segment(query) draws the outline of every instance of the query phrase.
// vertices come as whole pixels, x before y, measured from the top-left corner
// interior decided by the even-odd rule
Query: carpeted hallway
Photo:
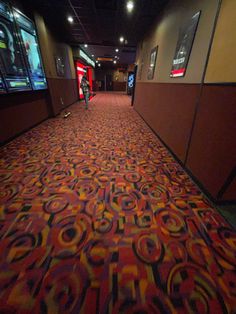
[[[214,209],[210,207],[197,187],[163,146],[130,105],[130,100],[125,94],[99,94],[91,101],[89,110],[85,110],[83,104],[75,104],[69,108],[72,114],[66,119],[59,117],[45,122],[1,148],[0,171],[0,260],[0,313],[64,313],[100,314],[117,313],[133,314],[176,313],[236,313],[236,233]]]

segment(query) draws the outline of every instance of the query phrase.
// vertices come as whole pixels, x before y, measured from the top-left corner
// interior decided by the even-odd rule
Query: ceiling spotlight
[[[116,52],[119,52],[119,49],[115,49]]]
[[[122,35],[119,40],[120,40],[121,43],[125,42],[124,41],[124,37]]]
[[[99,62],[98,67],[101,67],[101,64]]]
[[[96,62],[97,63],[98,63],[97,59]]]
[[[74,21],[73,17],[72,16],[68,16],[67,20],[71,23],[75,22]]]
[[[94,57],[94,54],[92,54],[92,57]]]
[[[132,11],[134,7],[134,2],[132,1],[128,1],[126,6],[128,11],[128,12],[132,12]]]
[[[115,64],[118,62],[115,60],[112,62]]]
[[[116,55],[115,58],[118,58]]]
[[[89,46],[86,44],[84,44],[84,47],[87,48]]]

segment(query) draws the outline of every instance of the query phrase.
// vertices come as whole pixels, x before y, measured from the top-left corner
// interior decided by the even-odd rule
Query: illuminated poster
[[[80,86],[81,82],[82,79],[86,72],[86,66],[85,66],[81,63],[77,61],[76,63],[77,77],[77,81],[79,93],[79,98],[82,99],[84,98],[83,92]]]
[[[43,89],[47,88],[47,85],[41,59],[38,43],[35,28],[33,22],[16,10],[14,10],[14,16],[18,26],[24,53],[29,72],[32,85],[35,90]]]
[[[134,84],[134,74],[135,76],[134,72],[128,72],[128,76],[127,87],[127,93],[128,95],[132,95],[133,94]]]
[[[31,89],[31,86],[26,67],[20,47],[19,43],[14,26],[13,17],[8,6],[4,3],[0,1],[0,71],[5,81],[6,87],[8,91],[28,90]],[[4,86],[3,80],[1,78],[2,86]]]
[[[157,54],[158,48],[158,46],[157,46],[151,50],[150,59],[150,61],[148,71],[147,78],[150,80],[152,80],[154,76],[156,61]]]
[[[179,36],[173,61],[172,68],[170,76],[173,77],[180,77],[184,76],[187,68],[187,65],[191,51],[193,42],[195,35],[200,15],[200,11],[199,11],[188,21],[186,23],[180,30]]]
[[[92,82],[93,76],[92,67],[88,66],[85,65],[78,61],[75,62],[77,77],[77,81],[79,93],[79,97],[80,99],[84,99],[83,91],[82,90],[80,86],[83,76],[85,76],[88,81],[89,81],[90,91],[90,99],[94,96],[92,92]]]

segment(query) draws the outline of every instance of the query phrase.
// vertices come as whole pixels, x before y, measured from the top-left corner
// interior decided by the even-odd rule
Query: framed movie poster
[[[184,76],[186,71],[189,58],[191,52],[192,46],[197,28],[200,16],[201,11],[200,11],[193,15],[191,19],[187,21],[183,27],[181,27],[177,44],[173,61],[172,66],[170,77],[182,77]]]
[[[157,46],[151,50],[150,59],[149,65],[148,72],[147,76],[148,80],[152,80],[154,76],[156,61],[158,49],[158,46]]]
[[[57,75],[61,77],[64,77],[65,75],[65,71],[64,58],[61,56],[55,56],[55,60]]]

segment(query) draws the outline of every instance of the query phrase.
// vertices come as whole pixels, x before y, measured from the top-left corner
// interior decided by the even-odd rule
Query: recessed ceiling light
[[[68,16],[67,20],[71,23],[75,22],[74,21],[73,17],[72,16]]]
[[[97,59],[96,62],[97,63],[98,63]]]
[[[120,40],[121,43],[125,42],[124,41],[124,37],[122,35],[119,40]]]
[[[99,62],[98,67],[101,67],[101,64]]]
[[[115,60],[112,62],[115,64],[118,62]]]
[[[84,44],[84,47],[87,48],[89,46],[86,44]]]
[[[128,11],[128,12],[132,12],[133,8],[134,8],[134,4],[133,1],[128,1],[126,6]]]
[[[116,52],[119,52],[119,49],[115,49]]]
[[[115,58],[118,58],[116,55]]]
[[[94,57],[94,54],[92,54],[92,57]]]

